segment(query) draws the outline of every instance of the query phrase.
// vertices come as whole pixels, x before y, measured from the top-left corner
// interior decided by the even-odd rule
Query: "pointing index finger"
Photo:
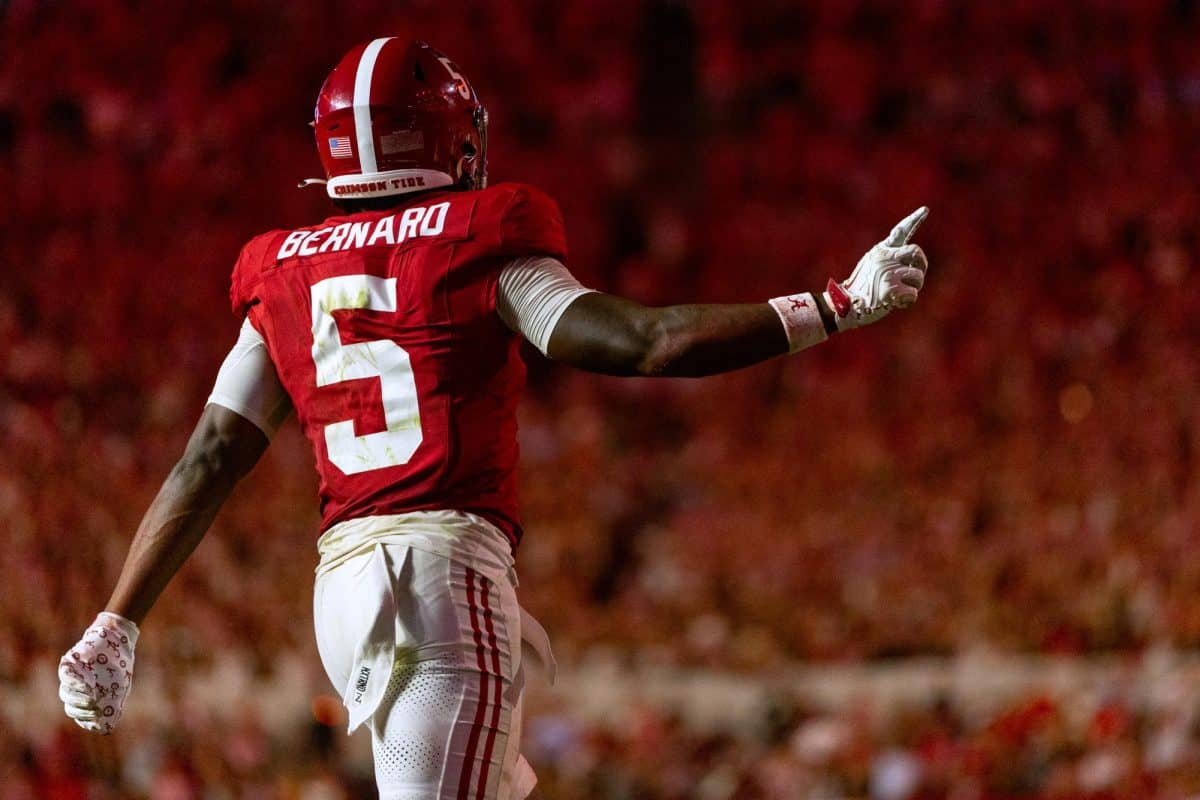
[[[884,241],[885,246],[898,247],[907,244],[928,215],[929,211],[928,207],[922,206],[913,212],[895,226]]]

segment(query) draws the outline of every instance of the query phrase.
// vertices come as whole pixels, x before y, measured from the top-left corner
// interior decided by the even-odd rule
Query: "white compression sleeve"
[[[521,334],[545,355],[555,326],[569,305],[580,296],[594,291],[581,285],[560,261],[549,257],[533,257],[513,260],[500,272],[497,293],[497,313],[510,329]]]
[[[220,368],[208,403],[222,406],[240,415],[259,428],[270,438],[292,410],[290,399],[279,380],[262,336],[247,319],[243,324],[237,341]]]

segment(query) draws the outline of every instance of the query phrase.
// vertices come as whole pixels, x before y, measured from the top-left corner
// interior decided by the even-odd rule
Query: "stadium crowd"
[[[700,381],[625,381],[572,373],[530,356],[530,389],[521,414],[525,537],[519,553],[523,603],[548,627],[564,670],[614,650],[631,668],[670,665],[761,675],[798,660],[838,664],[983,649],[1075,655],[1200,647],[1200,494],[1195,239],[1199,227],[1200,7],[1167,0],[1078,0],[1069,4],[835,1],[818,3],[655,2],[319,4],[232,0],[212,4],[0,1],[0,394],[0,524],[3,530],[0,687],[34,686],[106,599],[139,516],[180,450],[237,327],[225,300],[228,273],[241,242],[263,229],[307,224],[328,211],[323,194],[291,187],[319,170],[306,120],[322,76],[350,44],[383,32],[416,33],[452,54],[489,104],[491,178],[539,184],[563,205],[572,249],[569,266],[586,283],[649,303],[761,300],[839,278],[903,214],[923,203],[934,210],[919,238],[934,265],[919,307],[870,329],[739,374]],[[1186,796],[1200,790],[1193,691],[1175,709],[1146,710],[1118,699],[1070,725],[1054,697],[1026,696],[988,718],[967,720],[952,701],[933,702],[886,715],[862,707],[817,711],[789,699],[757,735],[704,735],[666,714],[615,731],[562,716],[533,717],[528,735],[551,798]],[[278,730],[250,716],[229,728],[182,702],[173,687],[230,651],[250,674],[271,675],[285,654],[300,654],[319,675],[309,613],[317,518],[308,445],[287,426],[149,619],[137,655],[168,684],[155,715],[103,742],[58,722],[37,738],[0,719],[0,765],[5,797],[357,797],[335,726]]]

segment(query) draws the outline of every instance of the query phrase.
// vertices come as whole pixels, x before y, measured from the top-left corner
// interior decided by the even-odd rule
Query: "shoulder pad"
[[[561,212],[556,202],[540,189],[526,184],[504,183],[488,189],[482,199],[486,210],[495,213],[498,224],[498,245],[502,255],[516,257],[536,255],[546,255],[565,261],[567,254],[566,234]]]
[[[254,237],[242,249],[234,266],[231,278],[230,297],[233,313],[239,318],[244,318],[251,307],[259,302],[258,288],[261,283],[263,269],[275,263],[274,253],[277,252],[279,239],[287,232],[276,230]]]

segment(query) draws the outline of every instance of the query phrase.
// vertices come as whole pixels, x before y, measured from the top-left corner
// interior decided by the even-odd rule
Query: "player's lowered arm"
[[[255,464],[270,440],[251,422],[218,404],[207,405],[179,462],[173,468],[143,518],[131,546],[114,591],[105,609],[59,662],[60,696],[66,714],[83,728],[107,735],[118,725],[131,686],[138,627],[162,591],[200,541],[234,486]]]
[[[162,591],[203,537],[237,482],[249,472],[269,444],[267,437],[259,428],[238,414],[219,405],[208,404],[198,422],[181,458],[172,469],[140,523],[115,588],[105,610],[140,624]]]
[[[830,280],[825,291],[779,297],[760,304],[700,304],[650,308],[617,296],[595,293],[580,296],[563,312],[550,338],[546,353],[553,359],[593,372],[625,376],[697,377],[736,370],[788,352],[795,352],[825,340],[832,333],[856,328],[882,319],[891,309],[911,307],[923,285],[928,262],[921,248],[909,241],[929,212],[922,206],[895,226],[886,238],[870,249],[861,259],[848,279],[840,283]]]

